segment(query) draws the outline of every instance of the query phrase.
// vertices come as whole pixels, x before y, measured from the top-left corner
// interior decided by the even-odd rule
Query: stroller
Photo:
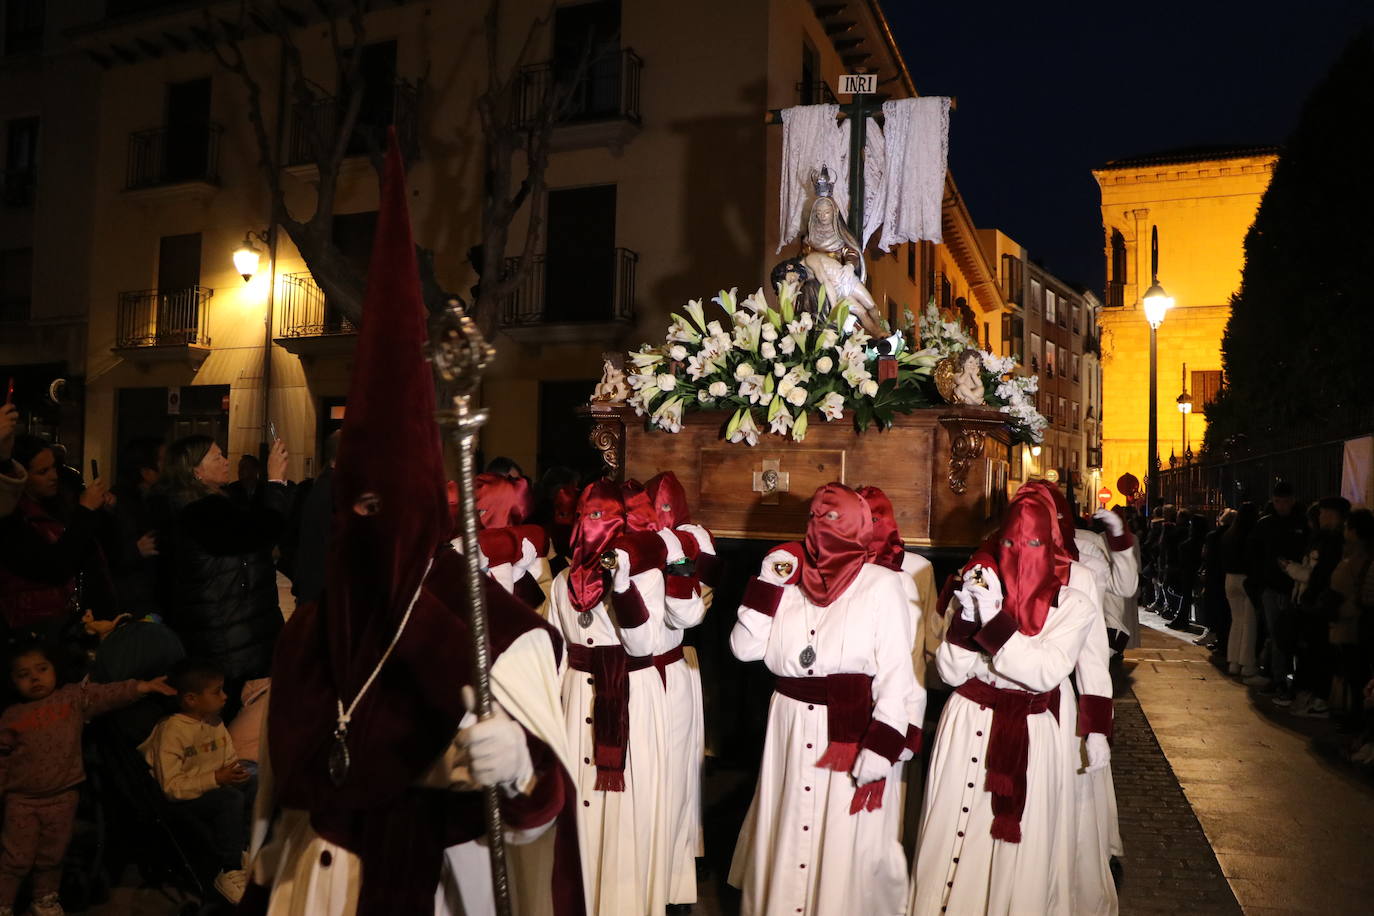
[[[213,889],[212,882],[218,868],[211,838],[205,825],[178,812],[159,787],[142,756],[116,721],[95,721],[88,729],[94,761],[90,779],[102,816],[106,873],[117,879],[129,864],[137,867],[143,886],[160,888],[168,897],[181,903],[182,916],[215,916],[232,912],[234,908]]]

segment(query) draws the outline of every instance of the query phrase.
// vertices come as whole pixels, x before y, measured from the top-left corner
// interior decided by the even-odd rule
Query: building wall
[[[1142,479],[1148,474],[1149,328],[1139,301],[1150,282],[1150,228],[1159,228],[1159,282],[1176,301],[1158,332],[1158,444],[1161,463],[1167,465],[1169,454],[1199,449],[1205,429],[1205,414],[1196,410],[1188,420],[1188,440],[1184,440],[1176,399],[1181,393],[1181,374],[1186,363],[1192,392],[1192,372],[1221,371],[1220,343],[1230,311],[1229,300],[1239,286],[1244,255],[1242,243],[1271,177],[1277,156],[1271,154],[1178,163],[1100,169],[1094,172],[1101,190],[1109,286],[1107,307],[1102,309],[1104,482],[1115,490],[1117,479],[1127,471]],[[1126,250],[1125,273],[1118,278],[1112,271],[1112,232],[1119,232]],[[1121,282],[1120,305],[1112,303],[1111,283]]]

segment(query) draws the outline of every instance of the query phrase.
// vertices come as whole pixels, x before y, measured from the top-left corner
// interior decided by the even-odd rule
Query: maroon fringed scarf
[[[775,690],[784,696],[806,703],[826,706],[828,744],[815,766],[843,774],[852,770],[861,749],[878,723],[873,720],[872,676],[855,673],[839,673],[821,677],[796,678],[780,677],[775,680]],[[878,780],[856,788],[850,807],[851,816],[862,810],[873,811],[880,808],[886,780]]]

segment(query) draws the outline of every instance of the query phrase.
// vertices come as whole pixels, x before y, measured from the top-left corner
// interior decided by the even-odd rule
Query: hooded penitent
[[[824,607],[836,600],[857,576],[868,558],[873,525],[871,509],[862,496],[842,484],[830,483],[819,488],[812,498],[804,545],[805,556],[801,581],[802,590],[813,604]]]
[[[524,477],[516,478],[483,472],[475,477],[475,500],[478,513],[479,528],[504,528],[523,524],[532,514],[532,496],[528,482]]]
[[[1080,560],[1079,552],[1075,538],[1074,512],[1064,492],[1057,485],[1045,480],[1035,480],[1029,482],[1018,490],[1015,498],[1026,498],[1037,496],[1053,507],[1056,517],[1058,531],[1057,542],[1065,553],[1074,561]]]
[[[673,529],[681,525],[691,523],[690,510],[685,491],[674,472],[664,471],[650,478],[645,487],[648,492],[661,529]]]
[[[1003,602],[999,616],[1005,615],[1022,635],[1033,637],[1040,633],[1063,587],[1067,585],[1071,560],[1062,545],[1062,533],[1053,497],[1040,489],[1023,490],[1007,507],[998,533],[974,554],[966,570],[977,564],[993,570],[1002,584]],[[985,787],[992,795],[994,819],[990,832],[993,838],[1015,843],[1021,840],[1020,821],[1026,800],[1029,745],[1028,715],[1047,708],[1058,715],[1058,690],[1039,695],[1018,691],[999,691],[989,739]]]
[[[872,528],[870,547],[872,553],[871,562],[900,572],[905,551],[896,520],[894,508],[890,500],[881,489],[871,486],[859,488],[858,494],[866,500],[871,510]]]
[[[393,133],[387,155],[376,234],[333,488],[335,511],[324,598],[297,610],[279,637],[273,671],[273,704],[268,716],[268,747],[278,805],[309,812],[312,827],[325,839],[355,853],[362,861],[357,916],[431,910],[446,847],[482,834],[479,794],[414,789],[413,785],[449,745],[465,712],[459,689],[471,670],[470,607],[466,588],[420,588],[429,568],[450,583],[463,583],[460,557],[443,546],[451,534],[431,372],[425,359],[426,323],[405,197],[404,169]],[[486,599],[493,608],[492,650],[498,654],[517,634],[522,607],[492,585]],[[337,785],[329,767],[340,710],[356,701],[347,728],[348,769]],[[373,514],[358,514],[354,505],[373,507]],[[244,901],[263,899],[258,889]]]
[[[610,481],[600,480],[586,486],[577,502],[576,517],[570,540],[569,593],[573,606],[580,612],[590,610],[601,603],[606,591],[607,572],[600,563],[601,555],[611,548],[611,544],[625,527],[625,508],[618,485]]]

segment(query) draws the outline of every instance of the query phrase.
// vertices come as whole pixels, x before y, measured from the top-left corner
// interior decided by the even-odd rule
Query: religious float
[[[721,291],[710,307],[695,299],[673,316],[664,341],[626,354],[623,369],[608,362],[590,404],[581,409],[611,477],[644,480],[663,470],[675,470],[699,519],[719,536],[773,541],[797,539],[805,533],[808,502],[815,489],[826,482],[879,486],[891,497],[906,544],[929,551],[968,551],[996,527],[1005,504],[1012,442],[1039,443],[1046,423],[1034,406],[1037,378],[1016,375],[1014,361],[979,349],[964,327],[929,303],[918,318],[906,311],[902,327],[890,328],[866,289],[858,243],[840,217],[822,171],[799,257],[781,262],[773,271],[774,296]]]

